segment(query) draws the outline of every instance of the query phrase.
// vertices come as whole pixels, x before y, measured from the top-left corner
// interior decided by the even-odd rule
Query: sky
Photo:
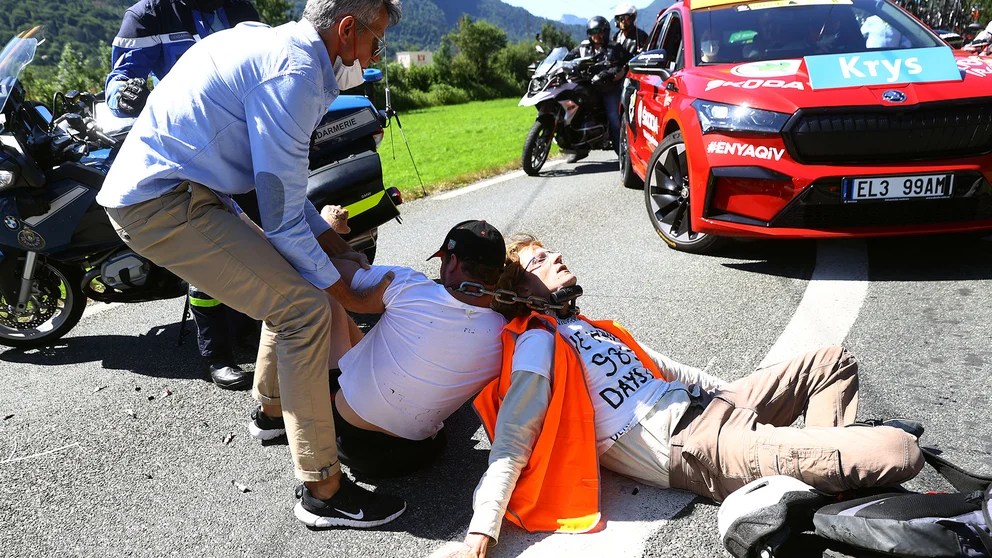
[[[501,0],[507,4],[525,8],[532,14],[557,21],[564,14],[571,14],[586,19],[595,15],[608,15],[621,0]],[[635,0],[632,2],[638,9],[643,8],[651,4],[651,0]]]

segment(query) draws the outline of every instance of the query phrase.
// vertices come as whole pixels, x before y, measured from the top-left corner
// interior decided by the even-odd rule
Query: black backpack
[[[991,487],[984,491],[965,493],[889,493],[850,500],[824,506],[815,512],[813,522],[818,536],[856,548],[899,557],[944,558],[992,558],[992,541],[990,511]]]
[[[931,450],[924,448],[924,458],[960,492],[954,493],[925,493],[899,492],[885,493],[831,504],[818,509],[813,517],[816,535],[854,548],[897,557],[951,558],[956,557],[979,558],[992,558],[992,478],[972,474],[946,461]]]

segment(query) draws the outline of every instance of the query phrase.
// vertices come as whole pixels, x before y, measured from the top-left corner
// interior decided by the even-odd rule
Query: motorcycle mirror
[[[539,44],[535,46],[535,50],[540,53],[545,53],[545,49]]]

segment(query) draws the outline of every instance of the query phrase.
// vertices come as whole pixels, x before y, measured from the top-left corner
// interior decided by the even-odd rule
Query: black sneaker
[[[345,527],[360,528],[369,528],[383,525],[399,517],[406,510],[406,502],[400,498],[366,490],[342,475],[340,490],[330,500],[320,500],[312,496],[307,488],[300,486],[296,492],[301,497],[294,509],[295,516],[306,525],[313,528]]]
[[[578,151],[580,152],[575,152],[569,155],[566,159],[566,163],[574,163],[586,158],[589,154],[588,151]]]
[[[864,421],[854,423],[854,425],[875,427],[876,426],[888,426],[902,430],[914,436],[918,439],[923,435],[925,429],[921,422],[909,419],[869,419]]]
[[[282,417],[269,417],[262,412],[261,406],[252,411],[251,416],[252,421],[248,423],[249,434],[254,437],[260,440],[267,441],[286,435],[286,430],[284,421]]]

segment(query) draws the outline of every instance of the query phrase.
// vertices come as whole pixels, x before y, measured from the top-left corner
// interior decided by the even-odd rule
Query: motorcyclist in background
[[[112,45],[112,68],[106,80],[105,93],[107,107],[117,117],[136,117],[141,111],[150,92],[146,83],[150,73],[159,79],[163,79],[184,53],[199,40],[215,32],[229,28],[243,21],[257,21],[261,18],[249,0],[139,0],[126,11],[119,31]],[[236,339],[246,337],[251,343],[258,330],[253,320],[224,306],[210,295],[190,284],[189,291],[190,306],[197,332],[198,350],[207,362],[207,370],[215,384],[224,389],[241,390],[252,388],[252,374],[242,369],[234,360],[233,349]],[[257,203],[254,193],[235,196],[235,200],[253,221],[259,222]]]
[[[633,4],[627,3],[621,3],[614,9],[614,19],[617,25],[617,31],[613,38],[613,42],[617,43],[626,51],[628,60],[641,52],[647,47],[649,39],[648,34],[635,25],[637,14],[637,9]]]
[[[599,95],[604,106],[609,125],[609,131],[614,151],[618,153],[620,126],[619,110],[621,87],[621,81],[625,75],[627,57],[626,52],[616,43],[609,41],[610,24],[603,16],[595,16],[587,22],[587,34],[588,38],[566,55],[565,61],[581,58],[592,58],[593,65],[598,71],[591,80],[593,90]],[[580,151],[570,155],[567,160],[570,164],[588,156],[588,151]]]

